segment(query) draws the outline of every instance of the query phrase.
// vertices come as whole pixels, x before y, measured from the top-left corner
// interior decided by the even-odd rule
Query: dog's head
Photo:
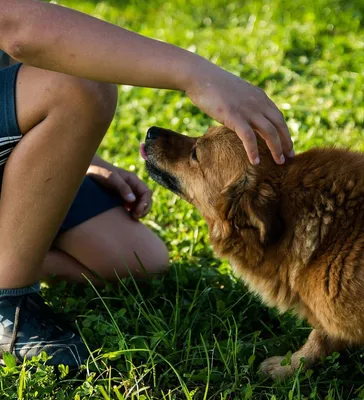
[[[243,145],[237,135],[226,127],[211,127],[204,136],[196,138],[182,135],[167,129],[153,127],[148,130],[145,144],[141,144],[141,153],[146,162],[147,171],[154,180],[192,204],[198,209],[212,229],[221,236],[229,235],[232,229],[240,231],[247,230],[255,230],[261,242],[266,243],[276,240],[276,236],[282,231],[281,223],[278,213],[277,168],[264,141],[258,138],[260,156],[262,161],[259,166],[253,167],[250,163]]]

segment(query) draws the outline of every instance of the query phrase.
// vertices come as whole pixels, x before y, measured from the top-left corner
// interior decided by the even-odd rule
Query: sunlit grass
[[[145,179],[154,191],[154,208],[144,221],[165,240],[170,250],[172,265],[166,276],[146,282],[138,282],[128,279],[97,292],[90,286],[79,288],[61,285],[50,292],[44,291],[57,310],[62,310],[70,315],[79,314],[78,324],[87,343],[98,350],[94,354],[96,365],[91,360],[87,365],[86,376],[70,377],[63,368],[58,379],[52,369],[36,362],[38,369],[6,367],[0,367],[0,398],[16,399],[20,391],[23,399],[259,399],[364,399],[364,370],[361,351],[332,356],[312,371],[297,375],[283,384],[273,384],[258,373],[258,365],[267,355],[285,354],[296,349],[307,337],[310,328],[288,315],[279,317],[274,310],[268,310],[234,278],[227,263],[215,259],[209,243],[205,224],[191,207],[147,178],[138,150],[139,144],[150,125],[165,126],[184,133],[201,135],[213,121],[194,107],[182,93],[125,87],[120,88],[119,106],[113,123],[99,151],[105,158],[122,167],[132,170]],[[295,142],[297,152],[316,146],[347,146],[357,150],[364,150],[363,64],[364,60],[363,1],[318,0],[225,2],[221,0],[130,1],[112,0],[105,2],[65,0],[59,3],[67,5],[146,35],[176,44],[197,52],[265,90],[283,111]]]

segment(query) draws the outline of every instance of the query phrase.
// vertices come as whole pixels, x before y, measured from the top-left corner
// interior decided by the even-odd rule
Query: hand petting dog
[[[260,160],[255,131],[265,140],[276,163],[282,165],[285,161],[285,157],[294,157],[293,143],[283,115],[262,89],[254,86],[232,74],[217,67],[213,64],[207,64],[201,72],[201,76],[194,79],[186,92],[190,99],[202,110],[219,122],[236,132],[243,143],[249,159],[252,164],[259,164]]]

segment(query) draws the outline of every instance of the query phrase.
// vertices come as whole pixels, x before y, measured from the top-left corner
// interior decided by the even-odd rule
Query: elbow
[[[56,44],[58,37],[53,31],[53,24],[59,19],[52,16],[54,12],[49,12],[47,7],[41,2],[34,2],[34,4],[26,4],[29,2],[18,2],[21,3],[27,3],[13,8],[8,7],[11,11],[0,14],[0,48],[10,55],[14,59],[31,65],[38,60],[42,58],[47,50]],[[3,0],[10,3],[14,0]]]
[[[0,16],[0,48],[12,57],[14,58],[18,58],[24,50],[25,45],[23,37],[26,37],[22,32],[21,24],[14,17],[11,13],[5,13]]]
[[[8,54],[14,59],[18,61],[22,61],[24,58],[24,53],[26,53],[26,47],[25,43],[21,40],[11,40],[8,44],[8,45],[4,47],[4,51]]]
[[[17,60],[23,60],[24,55],[27,51],[27,47],[25,37],[25,35],[21,34],[15,29],[9,29],[2,37],[0,41],[0,48],[8,54],[13,58]]]
[[[37,41],[40,35],[35,29],[29,26],[22,24],[17,23],[14,21],[11,25],[10,22],[7,26],[6,33],[1,28],[0,33],[3,36],[0,40],[0,48],[6,52],[9,56],[18,61],[24,62],[28,62],[32,58],[34,58],[39,50],[37,48]]]
[[[44,32],[40,31],[39,23],[37,23],[37,18],[39,18],[40,11],[36,4],[25,4],[28,2],[13,2],[13,0],[4,0],[5,4],[5,11],[0,13],[0,48],[16,60],[23,61],[32,53],[36,50],[38,40],[44,36]]]
[[[27,34],[18,34],[9,40],[7,44],[3,49],[10,57],[20,62],[23,62],[27,64],[33,65],[34,61],[39,59],[41,55],[39,47],[36,40],[33,40],[34,36],[29,36],[33,38],[31,41]]]

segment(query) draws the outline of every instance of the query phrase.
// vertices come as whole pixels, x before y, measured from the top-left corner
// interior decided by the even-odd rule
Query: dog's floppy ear
[[[261,244],[266,245],[277,242],[283,233],[283,222],[279,214],[279,201],[278,194],[274,187],[267,182],[263,182],[259,183],[255,182],[255,177],[251,177],[250,180],[247,175],[238,179],[228,186],[222,191],[217,203],[217,208],[220,218],[230,223],[231,228],[242,232],[245,230],[256,230],[258,234]]]

